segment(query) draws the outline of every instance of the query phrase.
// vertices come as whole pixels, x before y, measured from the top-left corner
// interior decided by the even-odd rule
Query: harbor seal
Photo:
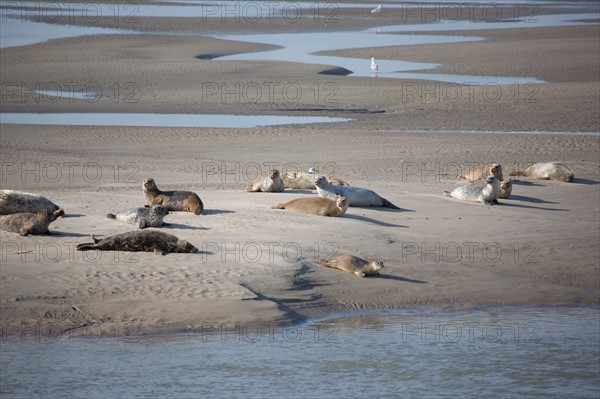
[[[29,234],[34,235],[39,235],[46,234],[50,223],[56,220],[60,212],[59,209],[51,213],[46,209],[42,209],[35,213],[18,213],[0,216],[0,230],[16,233],[25,236]]]
[[[499,187],[500,185],[498,180],[493,174],[485,178],[486,185],[482,187],[480,186],[475,186],[467,185],[458,187],[451,191],[445,191],[444,194],[460,200],[480,202],[484,204],[491,205],[498,202],[497,199]]]
[[[150,208],[155,205],[162,205],[170,211],[181,211],[190,212],[199,215],[204,211],[204,206],[200,198],[196,193],[188,191],[162,191],[158,189],[153,178],[146,178],[143,183],[143,189],[145,198]]]
[[[505,179],[500,182],[497,198],[501,199],[505,199],[509,198],[512,192],[512,186],[513,188],[512,181],[509,179]]]
[[[350,255],[340,255],[328,261],[323,259],[315,263],[321,266],[339,269],[346,272],[352,273],[360,277],[375,275],[378,275],[380,270],[385,266],[382,261],[369,261],[362,258]]]
[[[48,199],[38,194],[24,192],[12,190],[0,190],[0,215],[5,215],[19,213],[36,213],[43,209],[47,209],[51,215],[58,211],[57,215],[61,217],[65,215],[65,211],[60,207]]]
[[[499,181],[503,181],[503,176],[502,169],[501,165],[497,163],[485,163],[474,168],[465,173],[458,176],[458,179],[466,179],[470,181],[482,180],[486,177],[490,175],[494,175]]]
[[[144,252],[152,252],[162,255],[169,253],[193,253],[198,252],[198,248],[186,241],[180,239],[173,235],[154,230],[143,230],[123,233],[112,235],[99,240],[92,235],[92,243],[83,243],[76,246],[76,249],[80,251],[94,250],[117,251]]]
[[[315,176],[314,174],[299,172],[284,172],[281,177],[284,184],[285,189],[301,189],[316,190],[315,181]],[[349,186],[349,184],[342,180],[331,176],[327,176],[328,181],[333,185],[344,186]]]
[[[262,176],[257,179],[254,183],[246,186],[246,191],[251,192],[280,192],[284,191],[285,186],[280,176],[280,172],[276,169],[272,169],[266,176]]]
[[[322,216],[329,216],[334,217],[343,215],[347,210],[348,206],[345,197],[338,196],[336,200],[320,197],[300,198],[292,200],[288,202],[271,207],[273,209],[284,209],[290,211],[310,214]]]
[[[141,207],[128,209],[120,211],[115,214],[109,213],[106,217],[125,223],[136,225],[141,229],[148,227],[159,227],[163,225],[163,217],[169,214],[168,209],[162,205],[155,205],[150,208]]]
[[[318,196],[336,200],[338,195],[345,197],[349,207],[386,207],[394,209],[402,209],[383,198],[373,191],[368,189],[363,188],[339,186],[334,186],[330,184],[325,176],[321,176],[315,180]]]
[[[573,172],[566,166],[557,162],[550,162],[548,163],[536,163],[521,171],[514,171],[509,173],[509,176],[523,176],[535,179],[550,180],[566,182],[573,182],[574,178]]]

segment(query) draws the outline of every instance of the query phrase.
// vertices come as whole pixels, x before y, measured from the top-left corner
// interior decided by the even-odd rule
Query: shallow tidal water
[[[470,312],[444,312],[430,309],[395,312],[378,312],[342,315],[287,328],[265,325],[204,325],[188,335],[137,337],[133,328],[128,333],[99,338],[90,331],[51,336],[40,334],[4,336],[0,347],[0,397],[5,398],[35,397],[40,398],[66,397],[107,398],[176,398],[207,397],[248,398],[378,398],[423,397],[597,398],[600,394],[600,315],[598,307],[557,309],[500,309]]]

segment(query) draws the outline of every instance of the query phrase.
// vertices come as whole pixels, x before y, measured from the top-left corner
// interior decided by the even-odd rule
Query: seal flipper
[[[447,196],[451,197],[451,192],[449,191],[444,191],[443,194]]]
[[[383,206],[388,208],[401,210],[401,208],[391,203],[391,202],[384,198],[382,198],[383,200]]]
[[[22,236],[26,236],[30,233],[31,227],[31,226],[25,224],[25,225],[22,226],[19,233]]]
[[[107,218],[114,219],[116,219],[116,215],[111,213],[109,213],[105,216],[107,216]]]
[[[277,204],[279,205],[275,205],[270,208],[272,209],[285,209],[285,208],[284,204]]]
[[[95,250],[99,248],[93,243],[81,243],[83,244],[78,244],[75,248],[80,251]]]

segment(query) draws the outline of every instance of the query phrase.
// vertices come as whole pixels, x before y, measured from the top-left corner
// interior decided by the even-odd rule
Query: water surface
[[[0,123],[5,124],[61,125],[92,126],[127,126],[150,127],[204,127],[227,128],[249,128],[293,124],[319,123],[330,122],[346,122],[352,120],[347,118],[318,117],[304,116],[262,115],[236,115],[214,114],[161,114],[139,113],[0,113]]]
[[[501,309],[471,312],[443,312],[430,310],[354,315],[315,321],[304,325],[282,328],[266,325],[207,325],[186,336],[145,338],[132,335],[99,339],[88,333],[86,339],[67,333],[61,337],[29,336],[3,337],[2,344],[0,391],[2,397],[19,397],[154,398],[226,397],[231,398],[387,398],[414,397],[597,398],[600,394],[600,318],[598,308],[574,308],[570,309]]]

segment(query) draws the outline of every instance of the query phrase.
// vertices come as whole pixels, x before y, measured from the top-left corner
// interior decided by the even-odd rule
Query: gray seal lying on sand
[[[173,235],[154,230],[143,230],[123,233],[112,235],[99,240],[92,235],[92,243],[83,243],[76,246],[76,249],[81,251],[94,250],[119,251],[142,252],[152,252],[163,255],[167,253],[193,253],[198,252],[198,248],[188,242]]]
[[[566,166],[557,162],[550,162],[548,163],[537,163],[530,166],[522,171],[514,171],[509,173],[510,176],[522,176],[529,177],[533,179],[552,180],[566,182],[573,182],[574,178],[573,172]]]
[[[47,209],[51,215],[58,211],[57,215],[62,217],[66,214],[63,209],[48,199],[38,194],[24,192],[12,190],[0,190],[0,215],[4,215],[18,213],[36,213],[43,209]]]
[[[500,180],[497,198],[500,199],[505,199],[509,198],[512,192],[513,185],[511,180],[509,179],[505,179],[501,181]],[[472,186],[482,187],[486,184],[485,181],[476,181],[469,184]]]
[[[246,191],[251,192],[283,192],[285,187],[283,182],[280,176],[280,172],[276,169],[272,169],[266,176],[262,176],[257,179],[254,183],[246,186]]]
[[[495,176],[491,175],[485,179],[486,185],[484,187],[467,185],[458,187],[451,191],[444,191],[444,194],[460,200],[480,202],[484,204],[491,205],[494,203],[498,203],[497,199],[499,187],[499,181]]]
[[[292,200],[288,202],[271,207],[273,209],[284,209],[290,211],[310,214],[322,216],[329,216],[334,217],[343,215],[347,211],[348,205],[345,197],[338,196],[336,200],[320,197],[300,198]]]
[[[474,168],[465,173],[458,176],[458,179],[466,179],[470,181],[482,180],[486,177],[490,175],[494,175],[499,181],[503,181],[503,174],[501,165],[497,163],[485,163]]]
[[[115,214],[109,213],[106,217],[125,223],[136,225],[141,229],[148,227],[159,227],[163,225],[163,217],[169,214],[168,209],[162,205],[155,205],[150,208],[141,207],[128,209],[120,211]]]
[[[349,207],[386,207],[394,209],[402,209],[383,198],[373,191],[368,189],[355,187],[335,186],[331,185],[325,176],[322,176],[316,179],[315,183],[317,190],[319,196],[332,199],[336,199],[338,195],[345,197]]]
[[[362,258],[350,255],[340,255],[328,261],[323,259],[315,263],[322,266],[339,269],[346,272],[352,273],[360,277],[375,275],[378,275],[380,270],[384,267],[383,262],[377,261],[369,261]]]
[[[199,215],[204,211],[204,206],[200,198],[196,193],[189,191],[162,191],[158,189],[154,179],[150,178],[146,178],[143,183],[143,187],[144,195],[150,207],[156,205],[163,205],[170,211],[181,211],[190,212]]]
[[[0,230],[16,233],[25,236],[29,234],[36,235],[41,235],[47,233],[50,223],[56,220],[61,210],[57,210],[51,213],[46,209],[42,209],[35,213],[18,213],[0,216]]]
[[[284,172],[281,177],[284,184],[285,189],[299,189],[316,190],[315,181],[315,176],[314,174],[299,172]],[[342,180],[331,176],[327,176],[328,181],[333,185],[344,186],[349,186],[349,184]]]

